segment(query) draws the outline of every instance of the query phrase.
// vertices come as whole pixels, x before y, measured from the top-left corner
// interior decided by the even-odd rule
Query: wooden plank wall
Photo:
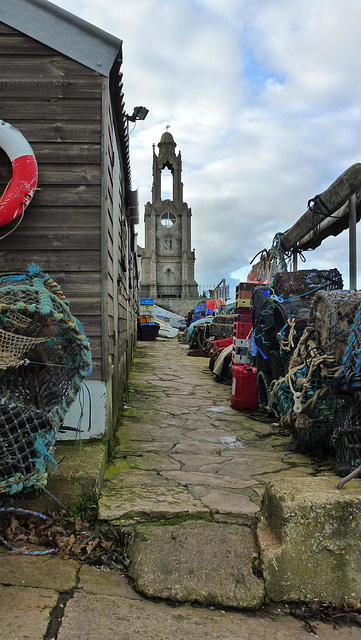
[[[131,237],[132,227],[126,210],[125,189],[122,179],[124,172],[121,155],[118,153],[117,142],[111,105],[109,104],[107,118],[106,155],[108,159],[107,170],[106,200],[107,230],[107,264],[108,276],[107,299],[108,322],[107,329],[110,363],[113,373],[112,387],[113,391],[113,408],[116,416],[120,407],[121,398],[129,370],[131,358],[136,339],[136,309],[137,293],[134,286],[136,275],[132,266],[134,257],[131,252]]]
[[[72,312],[80,319],[91,342],[94,367],[93,379],[101,379],[101,146],[102,76],[78,63],[7,26],[0,22],[0,118],[19,128],[33,147],[39,166],[39,188],[20,225],[11,235],[0,241],[0,271],[17,271],[25,269],[32,262],[37,263],[59,283],[70,300]],[[0,155],[0,194],[11,176],[10,162],[1,150]],[[0,236],[13,226],[0,227]]]

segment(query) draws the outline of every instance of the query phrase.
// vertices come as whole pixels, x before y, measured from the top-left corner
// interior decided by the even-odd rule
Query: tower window
[[[170,212],[165,212],[161,217],[161,224],[166,227],[170,227],[176,224],[176,215]]]
[[[173,238],[170,236],[165,236],[164,239],[164,250],[170,252],[173,250]]]

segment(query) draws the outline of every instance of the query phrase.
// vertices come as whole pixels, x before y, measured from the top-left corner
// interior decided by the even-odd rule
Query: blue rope
[[[46,550],[38,551],[30,551],[25,549],[21,549],[10,544],[4,537],[0,535],[0,541],[10,550],[18,553],[22,555],[27,555],[38,556],[52,554],[60,552],[58,548],[54,548]],[[45,515],[35,511],[12,507],[4,507],[0,508],[0,512],[2,512],[28,514],[38,517],[45,520],[49,520],[49,517]]]

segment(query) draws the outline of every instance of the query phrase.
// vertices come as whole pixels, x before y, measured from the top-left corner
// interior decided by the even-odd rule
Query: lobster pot
[[[26,488],[45,486],[47,479],[47,471],[55,468],[53,454],[57,434],[66,413],[80,389],[83,378],[91,372],[90,344],[77,320],[72,316],[66,299],[59,286],[36,266],[32,265],[26,273],[0,275],[0,493],[16,493]]]
[[[277,333],[283,329],[290,319],[294,319],[296,324],[296,331],[298,336],[300,336],[307,325],[309,320],[311,305],[311,303],[302,299],[287,301],[282,302],[282,303],[275,301],[273,314],[274,316],[274,325]]]
[[[315,295],[311,310],[310,319],[310,323],[315,330],[317,345],[326,353],[333,356],[337,365],[341,365],[343,361],[347,344],[355,317],[361,301],[361,292],[333,291],[319,291]]]
[[[289,429],[297,449],[304,453],[328,448],[333,431],[335,415],[339,412],[345,402],[341,397],[327,392],[321,396],[314,407],[311,402],[317,392],[323,389],[323,381],[316,375],[312,375],[308,382],[302,403],[303,407],[301,413],[294,413],[294,396],[288,384],[284,380],[279,384],[275,391],[270,394],[270,404],[272,408],[280,417],[281,425]],[[306,366],[295,372],[295,383],[297,388],[297,380],[307,377],[307,370]]]
[[[263,286],[259,286],[254,289],[252,293],[251,303],[252,309],[253,322],[253,326],[256,327],[261,321],[261,316],[264,304],[264,303],[269,301],[268,294],[269,287],[264,285]]]
[[[191,336],[189,340],[189,346],[191,350],[199,349],[203,350],[208,349],[210,341],[226,338],[229,338],[233,336],[233,315],[225,316],[215,316],[211,322],[206,322],[195,325]]]
[[[350,374],[354,373],[359,375],[361,372],[361,306],[357,312],[353,323],[347,345],[342,369],[343,373]]]
[[[338,269],[324,270],[311,269],[313,270],[302,270],[294,272],[282,272],[276,273],[273,282],[273,288],[276,295],[287,299],[293,296],[308,295],[313,294],[315,290],[321,288],[325,290],[331,290],[342,289],[343,285],[342,277]]]
[[[358,392],[351,398],[344,399],[344,408],[337,416],[334,423],[334,430],[332,438],[332,442],[335,449],[338,471],[342,475],[350,473],[355,468],[361,464],[361,397]]]

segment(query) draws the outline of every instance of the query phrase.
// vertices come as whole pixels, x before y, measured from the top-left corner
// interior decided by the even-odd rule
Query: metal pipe
[[[345,204],[332,214],[332,217],[327,217],[318,225],[318,229],[319,233],[330,227],[335,224],[336,221],[349,214],[349,200]],[[306,245],[314,240],[314,230],[313,230],[298,241],[297,245],[299,249],[309,248],[304,246]],[[329,234],[332,235],[331,228]]]
[[[356,194],[353,194],[349,200],[349,282],[350,290],[357,290],[357,266],[356,243]]]
[[[324,221],[326,217],[334,213],[355,193],[361,189],[361,163],[356,163],[350,167],[342,174],[319,196],[318,205],[319,212],[310,207],[300,219],[288,230],[284,234],[281,240],[282,247],[285,251],[289,250],[317,226]]]

